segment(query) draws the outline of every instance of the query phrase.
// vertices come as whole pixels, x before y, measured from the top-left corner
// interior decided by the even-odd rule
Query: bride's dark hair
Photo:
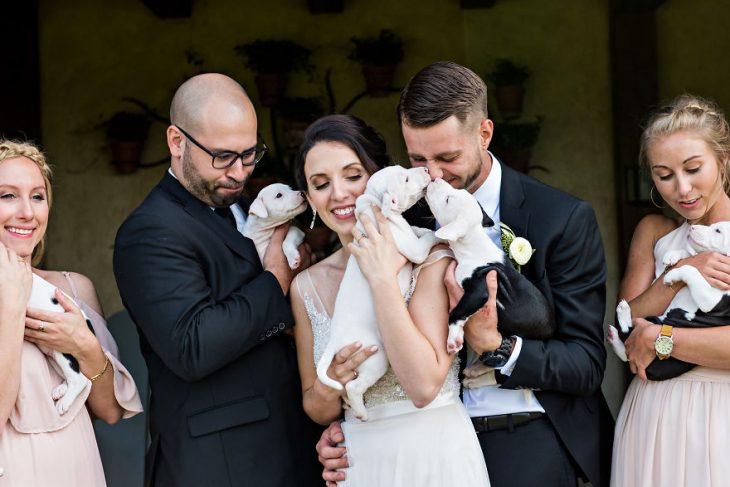
[[[390,159],[387,153],[385,140],[374,128],[368,125],[361,119],[351,115],[336,114],[322,117],[310,125],[304,133],[304,139],[297,154],[294,171],[295,183],[300,190],[307,190],[307,183],[304,172],[304,164],[308,153],[318,142],[335,142],[343,144],[355,152],[366,171],[371,174],[384,167],[390,165]]]

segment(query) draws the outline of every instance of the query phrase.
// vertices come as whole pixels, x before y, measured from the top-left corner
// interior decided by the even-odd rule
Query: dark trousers
[[[492,487],[573,487],[578,485],[576,469],[569,454],[558,437],[556,432],[546,416],[514,427],[511,431],[507,428],[477,434],[484,455]]]

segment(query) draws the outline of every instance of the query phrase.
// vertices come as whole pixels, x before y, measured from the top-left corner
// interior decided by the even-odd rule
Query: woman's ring
[[[38,330],[41,332],[45,332],[45,323],[42,321],[40,321]]]
[[[358,374],[359,375],[357,370],[353,370],[354,377],[353,380],[358,378]]]

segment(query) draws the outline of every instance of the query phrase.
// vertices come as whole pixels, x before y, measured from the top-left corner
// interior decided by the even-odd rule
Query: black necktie
[[[234,229],[237,229],[236,221],[232,211],[229,206],[224,208],[214,208],[214,212],[228,223],[233,226]]]

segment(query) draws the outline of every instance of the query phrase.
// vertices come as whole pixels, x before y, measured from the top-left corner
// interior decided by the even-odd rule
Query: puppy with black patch
[[[59,375],[64,376],[64,381],[53,390],[51,394],[58,412],[62,415],[67,412],[77,397],[90,385],[90,381],[80,371],[78,362],[72,355],[63,353],[38,345],[39,349],[51,359],[50,363]],[[34,308],[44,311],[49,311],[63,313],[64,309],[55,297],[57,287],[33,273],[33,283],[30,297],[28,303],[28,308]],[[90,321],[84,313],[80,310],[90,330],[94,331]]]
[[[727,317],[730,313],[730,292],[714,288],[707,282],[698,269],[690,265],[684,265],[668,271],[662,281],[669,286],[682,281],[687,285],[678,291],[662,316],[645,318],[652,323],[674,327],[698,328],[727,325]],[[670,250],[663,256],[662,263],[666,266],[675,266],[681,259],[706,251],[713,251],[730,256],[730,222],[718,222],[711,225],[691,225],[687,237],[687,246],[683,249]],[[671,357],[673,345],[671,334],[663,336],[661,332],[654,345],[658,356],[646,369],[647,378],[651,380],[664,380],[679,376],[697,366]],[[622,299],[617,306],[616,310],[619,329],[609,325],[607,340],[619,358],[624,361],[628,361],[625,350],[624,342],[633,330],[630,305]]]
[[[457,190],[440,178],[428,185],[426,200],[440,227],[436,232],[436,237],[448,243],[454,253],[457,263],[456,280],[464,290],[464,295],[449,315],[449,333],[447,347],[449,352],[456,352],[463,347],[463,327],[469,317],[481,309],[489,298],[486,283],[486,274],[493,269],[497,272],[498,287],[497,296],[498,330],[505,336],[517,336],[543,340],[552,336],[556,328],[552,311],[544,295],[526,278],[515,269],[500,248],[484,233],[483,226],[493,226],[493,222],[483,211],[476,199],[465,190]]]
[[[260,259],[262,262],[270,241],[275,229],[303,212],[308,206],[304,194],[300,191],[296,191],[287,185],[280,183],[274,183],[263,188],[249,207],[249,212],[242,234],[253,241]],[[304,241],[304,233],[298,227],[290,226],[282,246],[290,268],[297,269],[302,261],[297,247]]]

